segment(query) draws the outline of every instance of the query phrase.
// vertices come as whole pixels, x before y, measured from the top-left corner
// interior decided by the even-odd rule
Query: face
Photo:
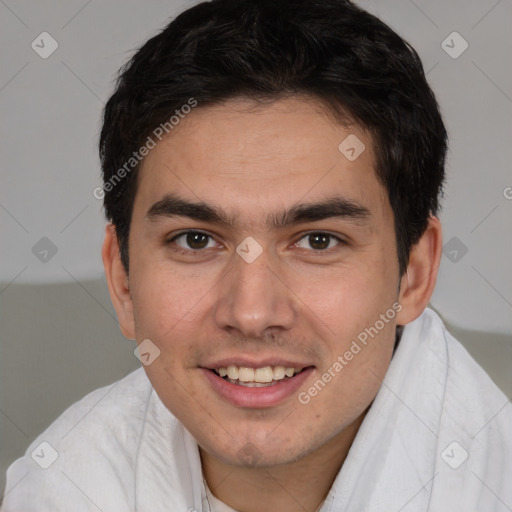
[[[390,312],[398,298],[399,277],[393,216],[386,192],[375,175],[371,136],[356,125],[346,128],[335,122],[314,102],[299,98],[278,101],[263,107],[239,100],[212,107],[197,107],[146,156],[141,170],[130,231],[129,252],[130,265],[129,282],[135,337],[139,343],[148,338],[161,354],[144,369],[163,403],[187,428],[206,452],[227,464],[266,466],[299,460],[333,440],[361,417],[375,396],[391,359],[397,318]],[[366,146],[356,159],[349,146],[344,153],[337,148],[351,134]]]

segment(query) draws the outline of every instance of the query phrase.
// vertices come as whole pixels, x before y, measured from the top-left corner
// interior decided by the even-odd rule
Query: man
[[[7,487],[19,482],[6,496],[3,511],[18,511],[282,511],[499,511],[512,510],[511,408],[505,397],[427,307],[435,284],[442,248],[441,226],[436,216],[444,175],[446,131],[416,52],[379,20],[345,0],[290,1],[216,0],[189,9],[141,48],[123,70],[114,93],[106,106],[100,144],[104,183],[101,190],[108,219],[103,254],[107,282],[124,336],[137,340],[143,368],[111,386],[92,393],[66,411],[9,469]],[[46,470],[36,465],[31,458],[56,452]]]

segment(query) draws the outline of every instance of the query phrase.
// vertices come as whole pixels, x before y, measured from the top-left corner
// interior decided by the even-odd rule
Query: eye
[[[312,249],[315,251],[322,251],[333,248],[337,245],[346,243],[340,238],[328,233],[318,232],[310,233],[302,237],[295,245],[303,249]]]
[[[184,249],[198,251],[204,249],[212,248],[216,246],[215,241],[212,236],[202,232],[194,231],[189,231],[173,237],[170,241],[176,243],[180,247]]]

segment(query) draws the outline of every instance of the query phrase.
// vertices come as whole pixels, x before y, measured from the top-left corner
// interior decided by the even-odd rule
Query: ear
[[[102,251],[102,258],[108,287],[112,303],[116,311],[121,331],[124,336],[129,339],[135,339],[135,327],[133,311],[133,305],[130,294],[128,275],[127,274],[121,260],[119,246],[115,226],[110,223],[106,227],[105,236]]]
[[[398,314],[396,318],[397,324],[404,325],[411,322],[419,316],[428,305],[435,286],[442,253],[442,230],[440,221],[436,216],[430,216],[427,228],[416,245],[411,250],[406,273],[402,276],[399,297],[399,302],[402,306],[402,310]]]

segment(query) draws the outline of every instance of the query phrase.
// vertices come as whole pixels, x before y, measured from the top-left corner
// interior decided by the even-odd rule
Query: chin
[[[211,456],[227,465],[238,467],[253,468],[266,468],[295,462],[316,449],[321,443],[315,443],[312,447],[304,437],[293,440],[291,439],[284,439],[277,435],[272,439],[268,439],[273,435],[267,431],[259,441],[255,436],[244,436],[244,439],[238,438],[236,440],[227,436],[225,444],[219,445],[210,441],[205,443],[200,443],[201,448]]]

